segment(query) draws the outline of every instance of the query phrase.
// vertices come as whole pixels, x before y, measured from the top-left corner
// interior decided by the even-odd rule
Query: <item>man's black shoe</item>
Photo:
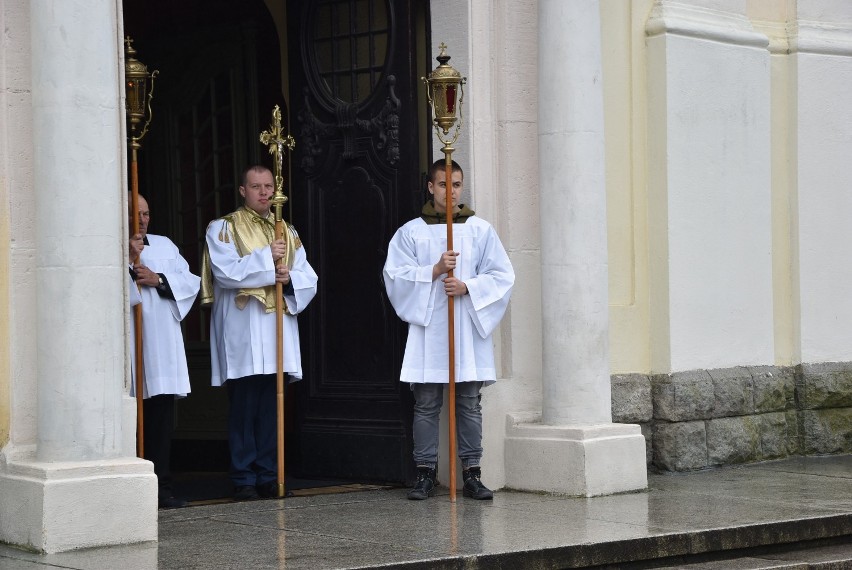
[[[493,499],[493,492],[486,487],[481,482],[481,471],[480,467],[472,467],[463,472],[463,496],[472,498],[476,500],[489,500]]]
[[[407,496],[409,500],[424,500],[434,495],[436,472],[434,468],[422,467],[418,467],[418,473],[417,480],[413,489],[409,492]]]
[[[248,485],[238,486],[235,488],[234,499],[236,501],[243,501],[254,500],[259,498],[258,493],[254,486]]]
[[[168,497],[160,497],[158,500],[158,507],[162,509],[172,509],[185,507],[187,505],[187,501],[181,498],[172,496]]]
[[[260,498],[278,498],[278,485],[277,481],[272,481],[255,486]],[[285,498],[293,497],[295,495],[290,491],[285,489]]]

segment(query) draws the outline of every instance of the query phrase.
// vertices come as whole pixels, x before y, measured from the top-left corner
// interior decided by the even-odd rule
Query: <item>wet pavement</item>
[[[852,455],[798,458],[684,474],[650,475],[648,491],[588,499],[500,490],[492,501],[475,501],[461,497],[451,504],[446,489],[427,501],[407,501],[405,489],[349,487],[338,493],[241,503],[213,504],[159,512],[159,542],[38,556],[0,545],[0,570],[64,568],[100,570],[275,568],[297,570],[376,568],[436,569],[463,568],[535,569],[588,567],[721,569],[726,568],[852,568]]]

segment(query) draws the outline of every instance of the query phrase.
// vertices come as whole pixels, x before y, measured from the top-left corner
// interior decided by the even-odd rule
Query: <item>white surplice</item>
[[[253,250],[250,254],[240,257],[233,241],[224,242],[219,239],[227,222],[222,218],[209,223],[206,238],[213,277],[214,297],[211,318],[211,337],[210,341],[212,370],[211,383],[215,386],[222,386],[226,380],[261,374],[273,374],[277,373],[276,330],[276,312],[266,313],[265,308],[256,298],[251,297],[241,310],[234,301],[240,289],[275,285],[275,268],[269,246]],[[305,309],[316,294],[318,277],[307,260],[304,246],[296,249],[290,277],[293,290],[291,295],[285,290],[284,297],[289,314],[283,314],[284,371],[295,379],[302,379],[302,370],[299,337],[296,315]]]
[[[413,383],[448,383],[448,303],[442,280],[446,274],[432,281],[433,266],[447,249],[446,224],[427,224],[419,217],[400,227],[390,242],[383,274],[389,299],[399,317],[410,324],[401,373],[401,381]],[[509,259],[494,229],[483,219],[473,216],[464,223],[453,223],[454,250],[460,252],[453,275],[467,284],[468,294],[455,297],[455,381],[482,381],[489,384],[496,380],[496,374],[491,335],[506,311],[514,281],[514,273]]]
[[[140,256],[140,263],[156,273],[164,275],[173,294],[174,300],[161,297],[155,287],[143,286],[137,290],[136,284],[132,285],[130,293],[131,307],[141,301],[142,307],[143,356],[145,381],[143,394],[145,398],[165,394],[184,396],[191,392],[184,343],[180,324],[192,306],[200,289],[200,278],[190,272],[188,264],[172,241],[164,236],[147,234],[147,242]],[[131,395],[135,395],[135,350],[132,350],[132,361],[134,375],[131,384]],[[131,324],[135,318],[135,312],[131,310]],[[135,335],[135,325],[131,329]]]

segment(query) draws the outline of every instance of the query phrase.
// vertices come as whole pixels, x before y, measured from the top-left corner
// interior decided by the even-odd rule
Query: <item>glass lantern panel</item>
[[[456,95],[456,85],[447,85],[446,92],[446,98],[447,112],[451,115],[455,115]]]

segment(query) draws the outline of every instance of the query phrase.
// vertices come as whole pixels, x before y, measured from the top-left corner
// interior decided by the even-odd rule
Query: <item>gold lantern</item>
[[[131,149],[136,150],[141,147],[140,142],[147,132],[152,117],[151,108],[151,101],[153,97],[154,79],[159,71],[148,72],[147,66],[135,58],[136,51],[132,46],[132,39],[128,36],[125,40],[126,47],[125,70],[126,111],[130,124]]]
[[[440,52],[437,58],[439,65],[430,73],[428,78],[421,78],[427,84],[427,97],[434,112],[433,123],[439,140],[447,146],[452,145],[458,138],[462,124],[462,116],[461,111],[463,100],[463,87],[466,81],[457,70],[447,63],[451,57],[446,54],[447,46],[442,42],[439,47]],[[450,137],[450,131],[455,123],[456,127],[455,132]]]

